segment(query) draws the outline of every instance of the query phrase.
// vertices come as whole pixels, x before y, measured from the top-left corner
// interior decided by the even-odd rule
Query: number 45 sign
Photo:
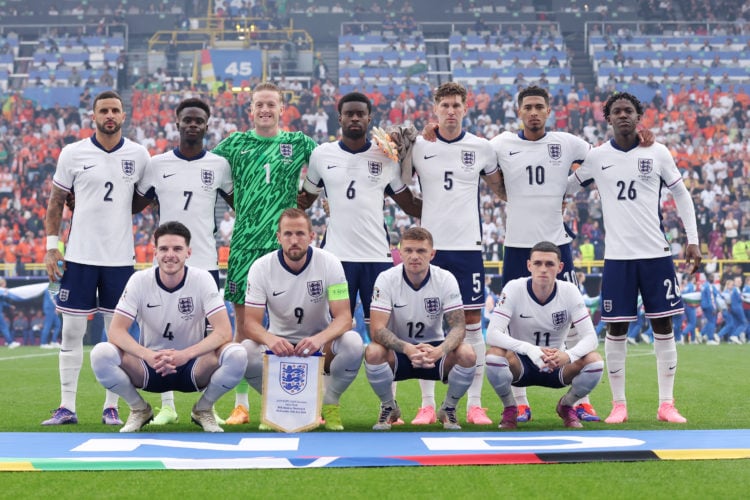
[[[262,51],[258,50],[208,50],[216,78],[223,80],[230,78],[234,80],[243,79],[247,79],[251,77],[263,77]]]

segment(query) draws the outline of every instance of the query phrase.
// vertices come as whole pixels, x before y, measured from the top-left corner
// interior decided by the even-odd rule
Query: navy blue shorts
[[[170,391],[189,392],[195,392],[200,390],[197,386],[194,379],[193,369],[197,359],[196,358],[189,361],[185,364],[177,368],[177,372],[166,376],[160,375],[151,367],[146,363],[142,362],[147,373],[146,383],[143,389],[148,392],[161,393]]]
[[[130,276],[134,273],[134,266],[122,266],[116,267],[88,265],[67,261],[65,271],[61,280],[61,288],[56,300],[57,310],[61,312],[77,315],[87,315],[99,311],[113,313]]]
[[[605,260],[602,278],[601,303],[602,311],[602,320],[606,322],[631,322],[636,320],[639,292],[642,297],[646,318],[670,317],[684,312],[684,308],[672,258],[667,256],[662,258],[631,260]]]
[[[505,247],[504,250],[502,274],[502,282],[503,286],[510,281],[518,278],[531,276],[526,264],[530,257],[531,248],[519,248]],[[557,275],[557,279],[570,282],[577,285],[577,281],[570,244],[565,244],[557,246],[561,252],[563,267],[562,271]]]
[[[480,310],[484,305],[485,300],[484,293],[485,272],[482,251],[469,251],[437,250],[431,264],[438,266],[452,273],[458,282],[465,310]]]
[[[563,382],[563,377],[562,368],[558,368],[550,372],[542,372],[531,360],[528,356],[516,353],[522,365],[522,373],[520,378],[512,383],[513,386],[521,387],[534,386],[539,386],[553,388],[561,388],[567,386]]]
[[[354,315],[354,311],[357,303],[357,294],[358,292],[362,303],[365,320],[369,323],[370,313],[370,307],[374,285],[377,277],[380,273],[393,267],[393,264],[388,262],[342,262],[348,286],[351,313]]]
[[[402,353],[395,352],[396,359],[394,373],[394,381],[413,379],[434,380],[440,380],[446,383],[448,374],[443,372],[443,368],[445,360],[445,355],[436,363],[435,367],[427,369],[423,368],[414,368],[408,356]],[[426,342],[433,346],[441,345],[443,341]]]

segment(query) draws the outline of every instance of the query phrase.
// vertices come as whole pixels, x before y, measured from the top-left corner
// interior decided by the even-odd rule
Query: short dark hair
[[[205,111],[209,118],[211,114],[210,107],[206,102],[199,98],[186,98],[180,102],[176,110],[176,116],[179,116],[180,112],[184,109],[189,108],[199,108]]]
[[[362,93],[358,92],[351,92],[344,95],[339,101],[337,106],[338,108],[338,113],[341,114],[342,113],[343,105],[348,102],[361,102],[367,104],[368,114],[372,113],[372,105],[371,101],[367,96]]]
[[[433,245],[433,238],[430,232],[426,229],[422,227],[418,227],[414,226],[409,228],[405,230],[401,238],[402,242],[407,240],[416,241],[428,241],[432,247]]]
[[[188,228],[183,224],[177,221],[169,221],[159,225],[154,233],[154,242],[158,247],[158,241],[161,236],[166,235],[171,235],[182,236],[185,240],[187,245],[190,246],[191,234]]]
[[[641,103],[637,97],[627,92],[615,92],[609,96],[604,105],[603,109],[605,120],[608,120],[610,115],[612,105],[616,100],[623,99],[627,100],[631,102],[635,108],[636,112],[639,116],[643,114],[643,107]]]
[[[121,96],[115,91],[111,90],[107,90],[100,93],[96,95],[93,101],[93,109],[96,109],[96,105],[98,101],[105,99],[115,99],[119,100],[122,106],[123,102]]]
[[[285,218],[295,219],[298,218],[303,218],[307,221],[309,230],[312,231],[312,223],[310,218],[306,212],[298,208],[287,208],[280,214],[278,222],[278,229],[280,232],[280,227],[281,221]]]
[[[533,246],[529,254],[531,258],[531,255],[535,252],[546,252],[553,253],[557,256],[558,260],[562,260],[561,252],[558,246],[551,242],[547,241],[541,241]]]
[[[535,85],[532,85],[525,88],[520,91],[517,98],[517,104],[519,109],[522,104],[524,98],[530,96],[538,96],[543,97],[548,107],[550,103],[550,97],[548,92],[546,89],[539,87]]]

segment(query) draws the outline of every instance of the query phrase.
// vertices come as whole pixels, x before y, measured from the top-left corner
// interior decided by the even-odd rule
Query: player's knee
[[[627,335],[629,324],[628,322],[618,322],[614,323],[607,323],[607,334],[611,336],[623,336]]]
[[[251,340],[244,340],[241,345],[244,349],[246,354],[246,363],[245,378],[249,381],[252,379],[260,379],[262,376],[263,354],[263,349],[261,345]]]
[[[381,364],[386,362],[387,358],[387,349],[380,344],[372,342],[365,348],[365,359],[366,363],[373,365]]]
[[[465,344],[461,344],[455,349],[456,358],[456,362],[459,366],[466,367],[470,367],[475,366],[477,358],[476,353],[473,348],[469,345]]]
[[[241,374],[245,372],[248,364],[248,358],[246,350],[240,345],[235,343],[231,343],[224,348],[219,358],[219,364],[224,367],[227,367],[233,371],[236,371]]]
[[[108,372],[121,364],[121,359],[120,354],[116,346],[108,342],[100,342],[94,346],[90,354],[90,361],[92,369],[97,379],[99,379]]]
[[[364,346],[360,336],[355,330],[350,330],[346,332],[333,343],[333,351],[336,357],[341,356],[347,359],[355,360],[358,358],[360,363],[364,355]]]

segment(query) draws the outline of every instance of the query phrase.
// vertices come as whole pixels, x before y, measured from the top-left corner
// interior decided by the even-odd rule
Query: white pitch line
[[[51,352],[40,353],[36,354],[30,354],[14,356],[6,357],[0,357],[0,361],[9,361],[25,359],[43,357],[51,356],[55,356],[59,355],[59,349],[56,349]],[[84,352],[88,352],[92,349],[89,346],[88,348],[84,348]]]

